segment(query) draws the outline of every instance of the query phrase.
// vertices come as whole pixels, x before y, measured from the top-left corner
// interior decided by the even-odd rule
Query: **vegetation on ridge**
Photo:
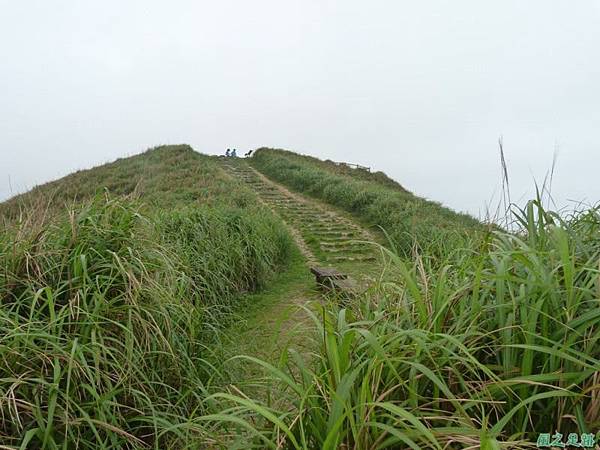
[[[385,230],[398,251],[405,256],[410,255],[415,244],[427,245],[429,255],[444,254],[444,248],[461,246],[461,241],[476,229],[482,229],[481,224],[470,216],[457,213],[436,203],[418,197],[410,193],[388,178],[379,174],[372,174],[360,169],[351,169],[282,150],[262,148],[255,152],[250,163],[269,177],[297,191],[317,198],[354,214],[368,223],[381,227]]]
[[[191,421],[204,410],[207,385],[218,372],[209,360],[220,339],[220,329],[232,321],[232,314],[243,299],[242,295],[264,286],[274,273],[285,266],[292,250],[292,241],[281,221],[260,206],[255,195],[223,173],[214,162],[193,152],[189,147],[162,148],[65,178],[9,202],[3,210],[7,227],[0,234],[0,415],[0,444],[24,448],[147,448],[197,448],[203,430]],[[102,193],[105,188],[120,194],[137,192],[143,202],[129,196]]]
[[[195,152],[189,145],[158,146],[136,156],[121,159],[90,169],[78,171],[60,179],[35,187],[28,192],[16,196],[0,204],[0,219],[18,219],[20,211],[26,214],[31,209],[44,210],[48,209],[64,213],[65,207],[70,208],[86,200],[90,200],[100,192],[108,191],[111,195],[122,196],[130,195],[143,199],[143,209],[152,212],[159,209],[170,210],[178,207],[208,205],[221,207],[226,206],[243,207],[256,204],[257,196],[223,172],[212,158]]]

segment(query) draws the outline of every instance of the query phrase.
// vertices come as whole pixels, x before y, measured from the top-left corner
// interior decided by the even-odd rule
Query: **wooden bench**
[[[357,295],[358,291],[358,286],[355,280],[351,279],[348,275],[344,274],[333,268],[310,267],[310,271],[315,275],[317,283],[321,288],[341,294],[348,297],[353,297]]]
[[[320,285],[326,285],[328,288],[330,285],[330,280],[340,280],[347,279],[348,276],[340,272],[336,269],[332,268],[312,267],[311,266],[310,271],[315,275],[317,284]]]

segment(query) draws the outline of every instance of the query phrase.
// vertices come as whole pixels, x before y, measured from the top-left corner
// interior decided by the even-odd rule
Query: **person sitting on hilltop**
[[[253,151],[254,150],[249,150],[245,155],[245,157],[250,157],[252,155]]]
[[[235,148],[234,148],[231,153],[231,157],[237,157],[236,150]]]
[[[228,157],[230,156],[230,150],[229,147],[226,151],[226,152],[225,156]]]

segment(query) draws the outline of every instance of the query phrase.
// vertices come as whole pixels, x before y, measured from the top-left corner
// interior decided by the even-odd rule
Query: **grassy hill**
[[[132,195],[142,199],[147,208],[164,208],[171,209],[182,206],[205,205],[224,205],[243,206],[256,198],[252,193],[228,177],[210,157],[194,152],[187,144],[154,148],[134,157],[121,159],[92,169],[78,171],[58,180],[36,187],[24,194],[16,196],[0,204],[0,216],[4,218],[16,218],[20,209],[26,211],[34,206],[49,206],[60,209],[91,199],[97,194],[106,191],[115,196]]]
[[[275,157],[286,160],[290,163],[295,163],[297,168],[303,166],[317,168],[335,175],[347,176],[357,180],[365,181],[405,193],[410,193],[395,180],[392,179],[382,172],[372,172],[363,168],[358,168],[351,166],[344,162],[337,162],[330,160],[322,160],[311,156],[305,155],[282,149],[275,149],[264,147],[258,149],[254,152],[254,156],[264,157],[269,154],[271,158]]]
[[[291,239],[279,219],[259,204],[255,194],[229,177],[209,158],[198,154],[186,145],[154,148],[146,153],[75,174],[39,187],[0,205],[0,213],[6,225],[0,234],[0,408],[0,443],[25,448],[55,448],[74,443],[87,448],[123,448],[128,445],[181,448],[195,441],[176,428],[201,410],[208,380],[215,376],[207,361],[220,340],[219,330],[232,320],[243,295],[261,288],[287,263],[293,251]]]
[[[360,169],[356,169],[283,150],[261,148],[256,151],[252,159],[252,165],[270,177],[298,192],[312,196],[338,207],[344,209],[362,219],[367,223],[384,229],[398,251],[405,255],[410,255],[416,242],[427,247],[426,254],[440,253],[445,246],[458,246],[460,240],[476,229],[484,229],[479,222],[466,214],[459,214],[434,202],[423,199],[409,192],[381,172],[373,173]]]
[[[600,299],[600,215],[598,207],[561,216],[544,208],[539,198],[513,210],[516,232],[486,227],[475,220],[414,195],[385,176],[279,150],[259,149],[250,160],[227,161],[198,154],[187,146],[167,146],[57,180],[0,204],[0,341],[0,448],[135,448],[174,449],[218,448],[357,449],[532,448],[541,433],[583,434],[589,445],[599,427]],[[272,358],[234,358],[261,369],[231,376],[220,352],[224,338],[240,336],[267,336],[275,331],[266,328],[238,334],[247,310],[260,317],[261,295],[269,298],[271,315],[305,291],[317,296],[291,236],[303,235],[291,227],[304,219],[327,221],[322,239],[353,227],[357,237],[362,225],[383,227],[391,241],[374,270],[382,274],[352,300],[326,294],[303,317],[311,324],[301,324],[303,350],[285,347]],[[262,349],[264,342],[257,338],[238,347]],[[280,206],[285,223],[264,200]],[[267,317],[257,324],[277,324],[279,317]],[[344,223],[334,210],[355,218]],[[278,322],[298,325],[298,316]]]

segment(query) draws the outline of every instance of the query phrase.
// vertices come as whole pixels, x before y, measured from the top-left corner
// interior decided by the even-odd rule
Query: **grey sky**
[[[600,159],[600,0],[560,1],[541,0],[463,1],[216,1],[0,1],[0,200],[14,193],[68,173],[164,143],[188,143],[204,153],[222,153],[228,146],[244,150],[264,145],[287,148],[325,158],[361,163],[385,171],[415,193],[478,216],[499,185],[498,136],[503,134],[514,198],[531,191],[534,176],[541,180],[551,164],[555,146],[560,150],[553,191],[561,206],[569,199],[600,201],[598,170]]]

